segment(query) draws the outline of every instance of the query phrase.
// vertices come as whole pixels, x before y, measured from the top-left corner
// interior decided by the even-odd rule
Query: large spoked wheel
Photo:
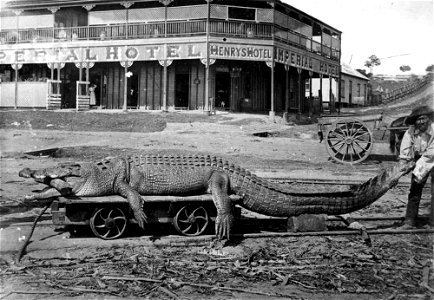
[[[90,220],[90,226],[94,234],[98,237],[102,239],[109,240],[119,238],[125,232],[127,225],[127,219],[125,214],[123,210],[119,208],[115,207],[107,208],[100,208],[96,209]]]
[[[197,236],[202,234],[207,228],[209,224],[209,216],[207,210],[203,206],[189,205],[184,206],[178,211],[173,220],[173,224],[178,233],[187,236]]]
[[[330,125],[325,138],[326,143],[325,143],[327,151],[332,159],[340,163],[353,164],[361,162],[367,158],[371,152],[373,147],[373,135],[365,123],[359,120],[351,119],[343,119]]]

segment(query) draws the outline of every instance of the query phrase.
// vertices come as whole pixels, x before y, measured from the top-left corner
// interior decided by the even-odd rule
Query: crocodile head
[[[29,178],[34,178],[38,182],[45,183],[50,180],[55,179],[62,178],[70,176],[79,176],[80,166],[76,164],[64,164],[57,167],[40,169],[33,170],[29,168],[25,168],[20,171],[19,174],[20,177]]]

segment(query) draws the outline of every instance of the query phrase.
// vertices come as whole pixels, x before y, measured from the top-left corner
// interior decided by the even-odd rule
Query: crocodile
[[[19,176],[34,179],[49,186],[43,191],[25,197],[29,200],[46,199],[62,195],[93,196],[119,195],[126,198],[140,227],[144,228],[147,218],[142,195],[177,195],[184,196],[210,193],[217,210],[217,215],[215,225],[217,239],[229,238],[233,222],[232,203],[228,195],[237,195],[242,198],[238,204],[248,210],[268,216],[281,217],[297,216],[304,214],[318,214],[337,215],[349,213],[363,208],[377,200],[398,182],[399,178],[409,171],[396,166],[382,171],[374,177],[345,191],[313,192],[290,190],[255,175],[245,169],[213,156],[174,156],[138,155],[126,157],[110,157],[95,163],[63,163],[51,168],[33,170],[26,168],[19,172]]]

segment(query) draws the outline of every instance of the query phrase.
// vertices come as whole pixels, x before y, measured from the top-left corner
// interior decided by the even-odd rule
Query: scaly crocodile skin
[[[337,215],[351,212],[363,208],[378,199],[397,183],[399,179],[404,173],[397,168],[382,172],[378,175],[362,184],[353,186],[349,191],[328,193],[310,193],[287,191],[268,181],[260,178],[242,168],[232,165],[220,158],[208,156],[132,156],[124,158],[109,158],[95,164],[90,163],[61,165],[55,168],[39,170],[23,169],[19,175],[23,177],[32,177],[41,182],[49,183],[51,178],[61,178],[71,184],[73,193],[78,196],[98,196],[118,194],[126,198],[133,210],[136,219],[142,227],[146,221],[146,215],[143,209],[143,201],[140,195],[189,195],[211,193],[217,209],[216,233],[219,238],[229,237],[229,231],[232,224],[232,204],[228,195],[235,194],[243,197],[240,205],[249,210],[265,215],[283,217],[305,214],[320,214]],[[52,197],[55,192],[51,191],[47,195],[43,193],[30,196],[34,199],[44,198],[48,195]]]

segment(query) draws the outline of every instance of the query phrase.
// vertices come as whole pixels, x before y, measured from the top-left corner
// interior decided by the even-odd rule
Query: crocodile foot
[[[147,223],[148,219],[146,215],[143,210],[139,210],[137,211],[133,211],[134,217],[138,223],[138,224],[143,230],[145,227],[145,223]]]
[[[216,217],[215,226],[216,237],[220,240],[226,237],[229,241],[230,235],[230,230],[232,226],[234,217],[230,214],[221,214],[223,215],[219,215]]]

